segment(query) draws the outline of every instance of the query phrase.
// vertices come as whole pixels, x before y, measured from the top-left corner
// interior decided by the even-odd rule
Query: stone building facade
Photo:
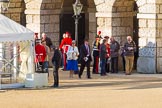
[[[82,11],[84,15],[84,23],[82,29],[84,28],[84,38],[87,37],[90,39],[90,44],[94,39],[97,31],[102,30],[102,35],[106,35],[115,37],[120,43],[122,45],[126,39],[126,36],[131,35],[136,43],[138,47],[137,62],[137,71],[145,73],[158,73],[162,72],[162,13],[162,0],[80,0],[84,7]],[[73,14],[72,4],[75,3],[75,0],[10,0],[10,6],[8,12],[4,13],[5,15],[23,25],[35,32],[41,33],[44,32],[53,40],[54,44],[58,45],[60,41],[62,33],[60,32],[62,27],[60,20],[61,16],[65,14]]]

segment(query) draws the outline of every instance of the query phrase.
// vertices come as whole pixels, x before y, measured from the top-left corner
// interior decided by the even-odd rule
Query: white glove
[[[84,57],[85,62],[89,61],[88,60],[88,57]]]

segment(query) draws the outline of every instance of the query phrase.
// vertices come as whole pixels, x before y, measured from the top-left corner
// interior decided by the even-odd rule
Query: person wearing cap
[[[109,37],[110,36],[106,36],[103,38],[107,40],[106,47],[107,52],[106,59],[105,71],[108,73],[109,73],[109,69],[110,61],[110,44],[108,43]]]
[[[98,66],[99,64],[99,54],[100,44],[100,40],[98,36],[97,37],[96,35],[95,40],[92,45],[93,51],[93,58],[94,62],[93,63],[93,74],[98,74],[99,72]]]
[[[51,49],[53,46],[53,44],[50,38],[48,37],[47,36],[45,33],[42,33],[42,36],[41,41],[46,41],[47,46]]]
[[[78,60],[79,52],[77,46],[75,46],[76,43],[74,39],[72,42],[72,46],[69,47],[67,53],[67,66],[66,70],[69,70],[70,72],[70,76],[68,77],[73,78],[74,71],[78,71],[78,63],[77,58]]]
[[[91,79],[90,68],[90,62],[92,61],[90,47],[88,40],[89,39],[85,39],[84,42],[84,43],[85,44],[81,45],[80,50],[80,59],[81,65],[80,70],[78,76],[80,79],[83,73],[83,71],[86,65],[87,69],[87,78],[90,79]]]
[[[67,56],[66,58],[66,54],[68,50],[68,49],[72,44],[71,34],[68,32],[64,33],[66,34],[66,38],[63,39],[59,47],[63,52],[63,59],[64,63],[63,61],[64,66],[64,70],[66,70],[66,64],[67,66],[66,60]]]

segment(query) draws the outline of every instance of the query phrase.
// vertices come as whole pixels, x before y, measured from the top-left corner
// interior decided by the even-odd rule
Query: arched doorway
[[[134,64],[134,68],[137,69],[137,60],[139,56],[139,50],[138,43],[139,45],[138,39],[139,41],[139,34],[138,36],[139,30],[139,20],[137,19],[138,7],[136,3],[137,2],[134,2],[134,6],[133,9],[134,13],[133,20],[133,39],[135,43],[137,46],[137,51],[135,53]]]
[[[20,24],[24,26],[26,26],[26,17],[25,12],[26,6],[24,0],[20,3],[23,3],[21,5],[22,11],[20,13]]]
[[[71,36],[72,40],[75,40],[75,22],[73,17],[73,13],[69,12],[71,13],[67,13],[65,12],[61,14],[60,17],[60,43],[61,41],[63,37],[62,38],[63,33],[68,32],[72,35]],[[85,31],[85,13],[82,13],[81,16],[80,20],[79,18],[78,33],[78,47],[83,43],[85,36],[86,32]]]
[[[115,0],[115,1],[112,8],[112,36],[116,38],[117,41],[120,42],[121,47],[126,41],[126,37],[128,36],[132,36],[133,39],[136,44],[137,48],[138,49],[138,38],[139,40],[138,33],[138,20],[136,14],[137,16],[138,8],[136,2],[133,0],[120,0],[122,1]],[[137,65],[136,65],[138,57],[138,50],[137,51],[135,54],[135,62],[134,69],[135,67],[135,70]]]
[[[82,13],[81,14],[81,18],[79,19],[78,38],[78,46],[79,48],[81,44],[83,44],[85,38],[91,38],[92,33],[96,33],[96,25],[90,28],[91,24],[92,24],[90,20],[91,17],[95,17],[95,11],[92,12],[88,9],[93,8],[91,9],[95,10],[95,8],[94,1],[92,0],[80,0],[80,1],[83,5]],[[72,37],[72,39],[75,39],[75,25],[74,18],[72,17],[74,13],[73,11],[72,4],[76,3],[75,2],[75,0],[67,0],[63,2],[61,10],[60,19],[60,42],[62,39],[62,35],[67,31],[71,33]],[[93,31],[91,31],[91,28],[95,28],[95,30]],[[96,19],[95,21],[92,22],[96,24]],[[93,15],[89,15],[92,13],[93,13]],[[90,1],[92,2],[89,2]],[[95,35],[94,36],[95,38]]]

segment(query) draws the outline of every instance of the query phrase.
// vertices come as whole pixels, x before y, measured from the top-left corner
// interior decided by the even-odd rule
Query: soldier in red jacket
[[[41,71],[40,69],[38,70],[43,72],[43,63],[45,60],[46,56],[46,52],[45,47],[41,44],[41,40],[39,39],[36,40],[35,50],[36,58],[35,59],[36,65],[36,69],[40,67],[38,66],[41,66]]]
[[[66,57],[67,59],[66,54],[68,50],[69,46],[73,45],[72,44],[71,34],[68,32],[66,32],[65,35],[66,35],[64,39],[62,40],[59,48],[62,50],[63,55],[63,59],[64,63],[63,61],[64,66],[64,70],[66,70],[66,63],[67,65],[66,61]]]

